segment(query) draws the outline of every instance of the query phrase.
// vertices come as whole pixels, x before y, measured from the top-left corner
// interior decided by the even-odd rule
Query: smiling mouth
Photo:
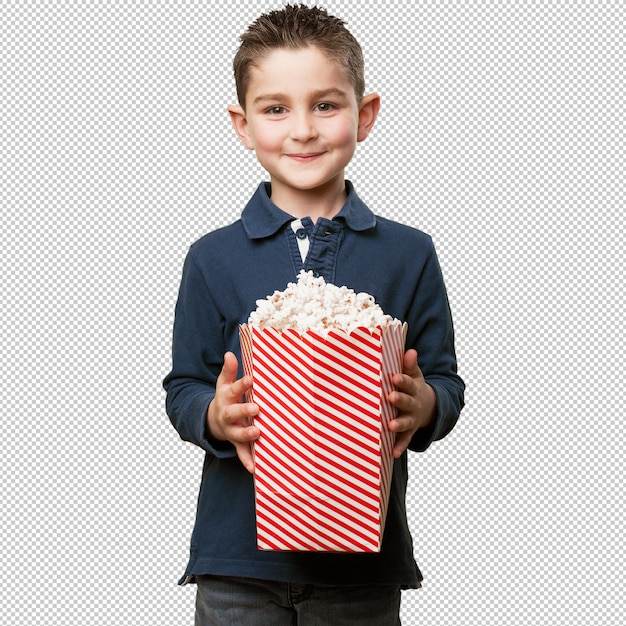
[[[294,160],[302,162],[309,162],[314,160],[318,158],[324,154],[323,152],[317,152],[313,153],[289,153],[285,155]]]

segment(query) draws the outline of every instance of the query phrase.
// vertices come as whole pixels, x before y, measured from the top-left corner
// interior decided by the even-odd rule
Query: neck
[[[277,185],[273,181],[271,198],[273,203],[287,213],[297,218],[310,217],[314,223],[320,218],[332,219],[342,208],[346,200],[345,182],[343,178],[333,182],[323,189],[318,188],[310,190],[296,190]]]

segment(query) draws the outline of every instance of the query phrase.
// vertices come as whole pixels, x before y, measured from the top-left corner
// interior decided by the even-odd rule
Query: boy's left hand
[[[417,362],[417,353],[413,348],[405,353],[403,360],[403,373],[393,375],[392,381],[397,390],[390,392],[388,399],[399,410],[396,418],[389,422],[389,429],[397,434],[393,452],[393,456],[398,459],[407,449],[414,434],[421,428],[427,427],[434,419],[436,407],[436,398],[435,393],[431,386],[426,383]]]

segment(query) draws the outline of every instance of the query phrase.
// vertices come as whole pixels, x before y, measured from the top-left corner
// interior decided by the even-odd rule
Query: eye
[[[320,103],[315,107],[321,112],[329,112],[335,109],[336,107],[335,105],[330,103],[324,102]]]
[[[281,115],[285,113],[285,108],[277,105],[277,106],[270,107],[266,112],[271,115]]]

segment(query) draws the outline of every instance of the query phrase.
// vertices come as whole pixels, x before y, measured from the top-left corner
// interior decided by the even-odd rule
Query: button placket
[[[337,257],[343,230],[342,226],[339,222],[334,222],[321,218],[315,225],[311,234],[310,241],[310,248],[303,268],[308,271],[312,271],[315,277],[323,276],[327,282],[334,282],[336,269]]]
[[[294,220],[290,223],[290,227],[296,237],[296,242],[300,257],[300,263],[304,264],[308,253],[310,244],[306,222],[308,218]]]

